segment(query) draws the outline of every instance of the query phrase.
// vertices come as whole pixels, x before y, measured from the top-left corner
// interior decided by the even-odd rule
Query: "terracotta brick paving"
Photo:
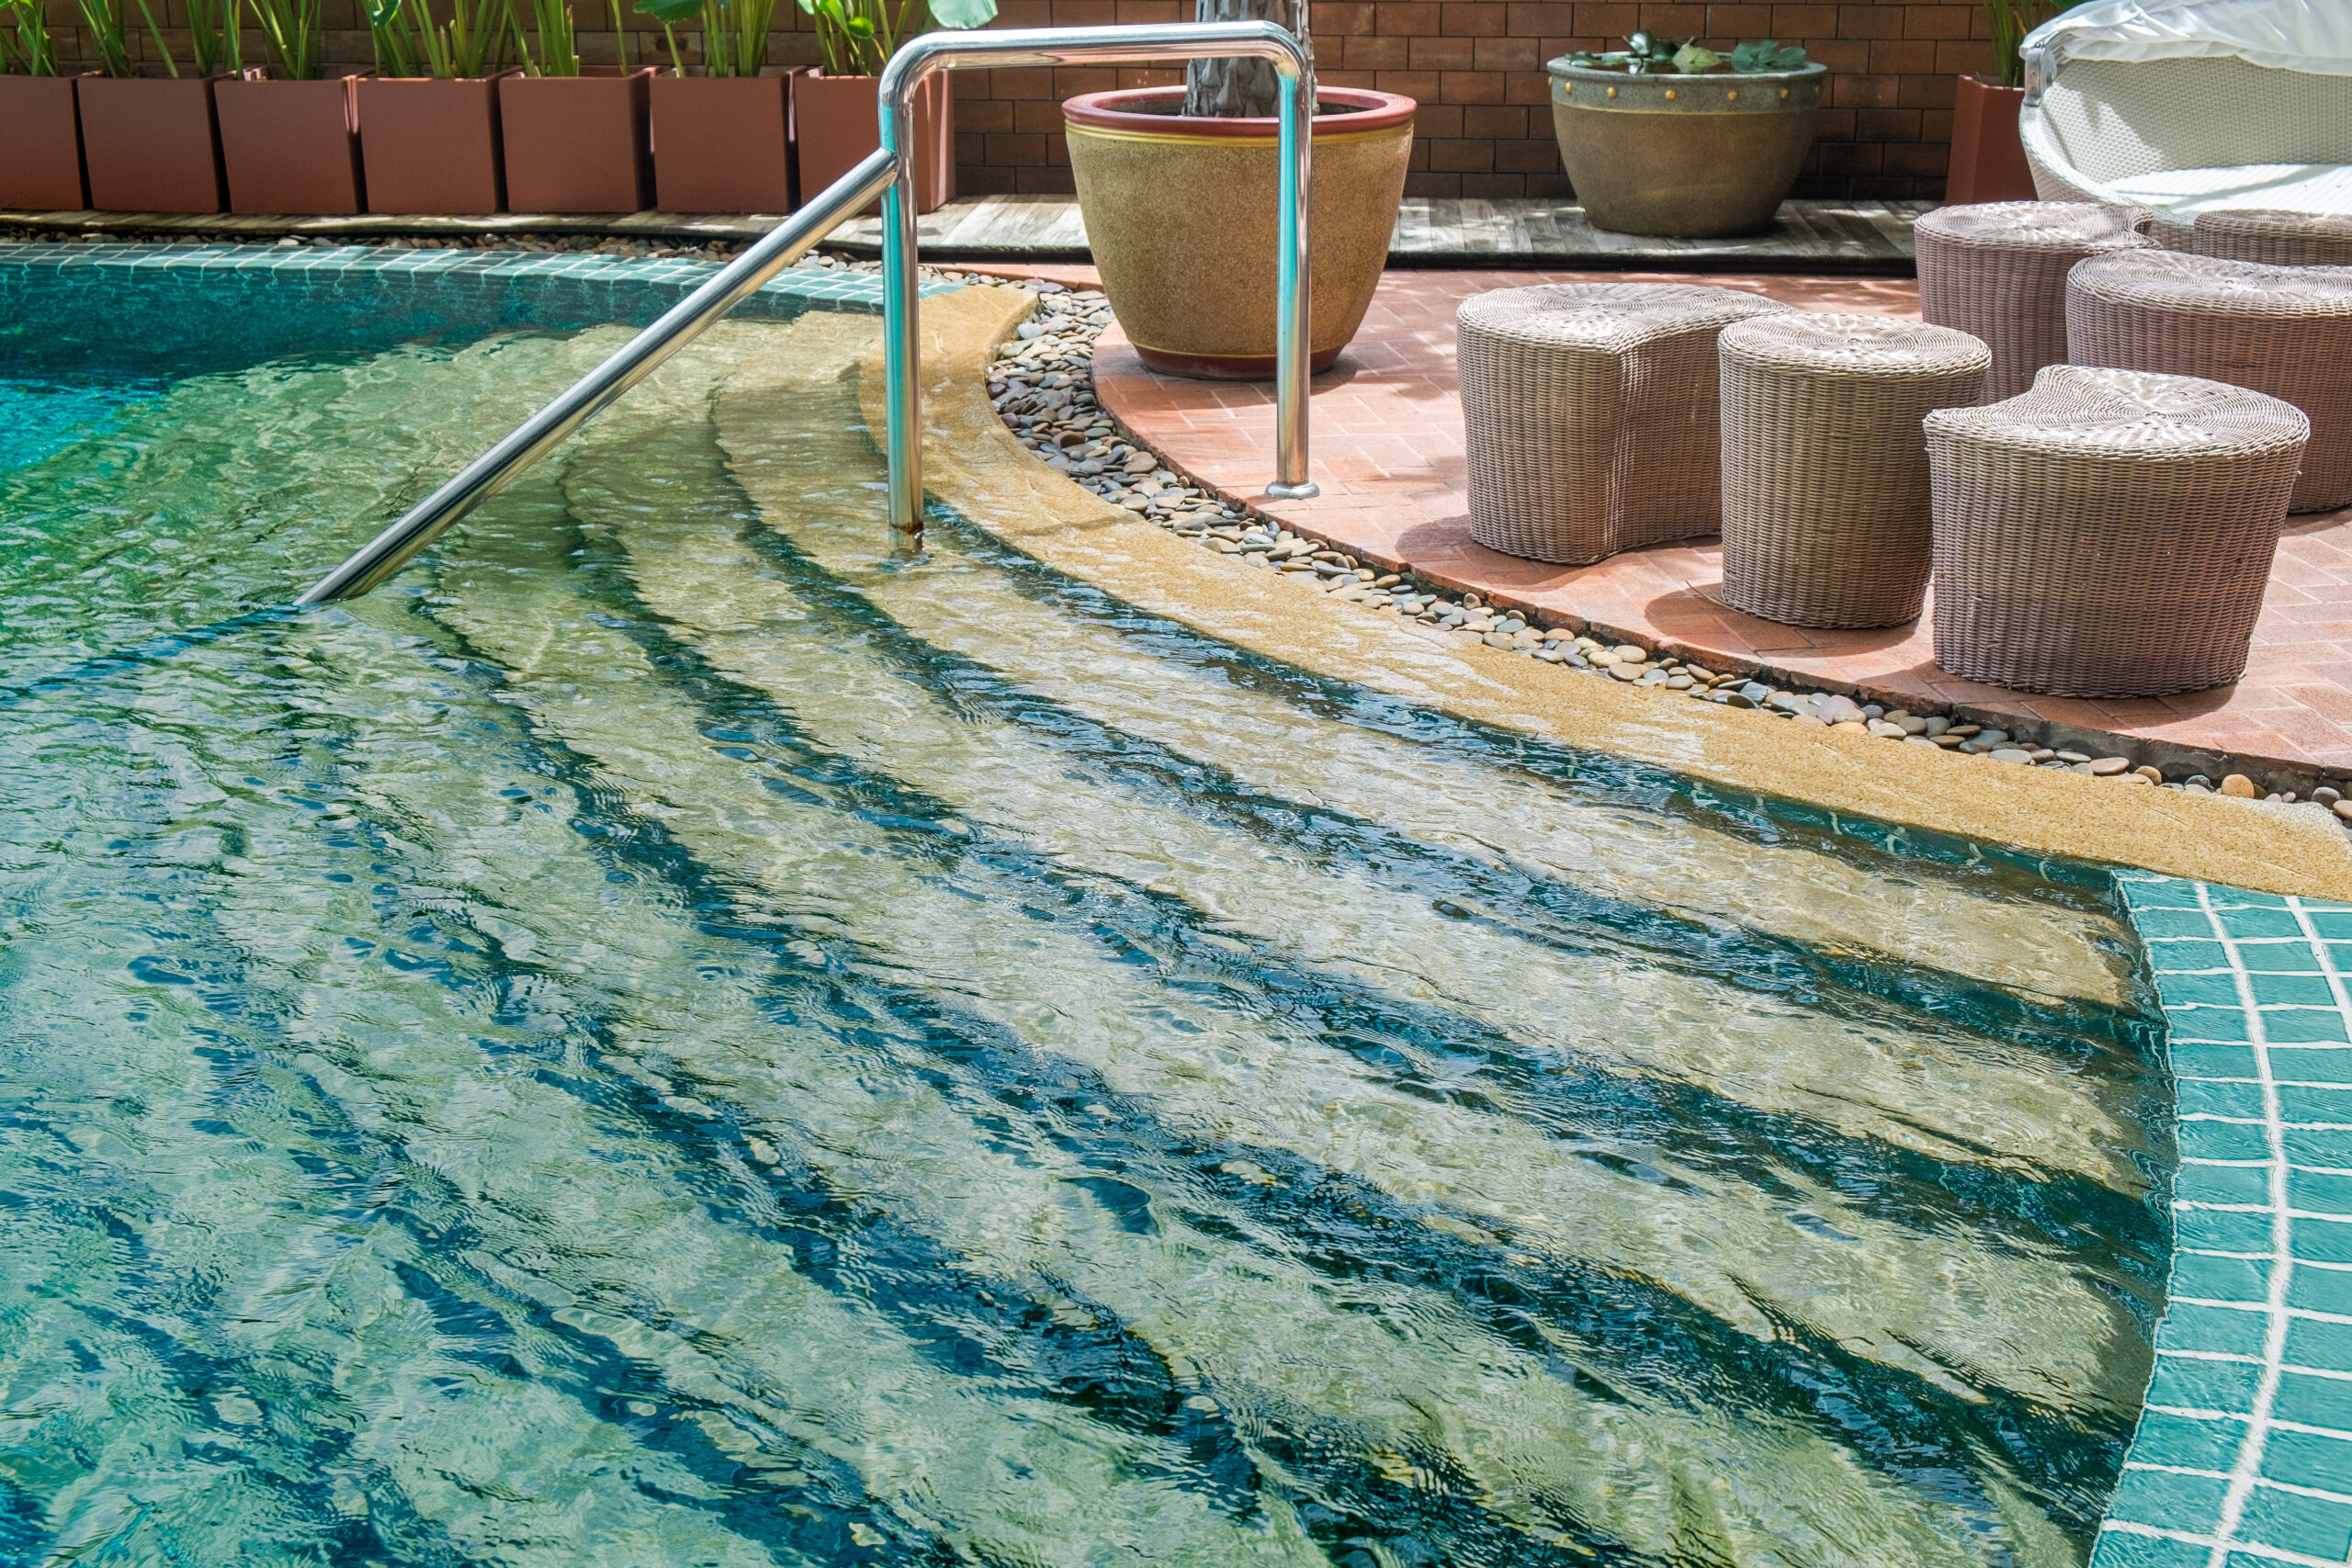
[[[2050,732],[2099,730],[2225,760],[2352,774],[2352,510],[2292,519],[2278,554],[2247,675],[2232,688],[2154,701],[2089,701],[2040,697],[1957,679],[1935,666],[1927,616],[1911,627],[1863,632],[1804,631],[1757,619],[1720,603],[1720,548],[1713,539],[1634,552],[1580,569],[1523,561],[1483,548],[1469,538],[1462,420],[1454,380],[1453,312],[1461,299],[1487,289],[1548,281],[1631,281],[1629,275],[1429,271],[1387,273],[1362,331],[1340,365],[1314,384],[1313,474],[1324,493],[1314,500],[1269,504],[1260,490],[1273,471],[1271,387],[1164,378],[1146,369],[1114,328],[1098,345],[1094,376],[1104,404],[1193,479],[1266,511],[1357,556],[1533,614],[1547,623],[1589,626],[1723,668],[1783,671],[1806,683],[1897,703],[2037,722]],[[1751,289],[1804,308],[1917,316],[1917,285],[1908,279],[1721,276],[1668,279]],[[1080,269],[1043,269],[1080,283]]]

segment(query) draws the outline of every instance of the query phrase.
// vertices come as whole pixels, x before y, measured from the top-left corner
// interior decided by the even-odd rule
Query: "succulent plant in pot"
[[[0,0],[0,146],[8,150],[0,162],[0,208],[43,210],[82,209],[88,203],[73,79],[59,75],[55,47],[39,0]]]
[[[137,0],[140,17],[157,51],[153,64],[131,59],[133,32],[121,0],[75,0],[85,47],[98,69],[75,78],[74,88],[91,205],[101,209],[213,213],[227,206],[214,102],[215,78],[241,68],[236,0],[188,0],[189,38],[195,56],[193,74],[184,75],[147,0]]]
[[[365,0],[377,62],[377,73],[356,83],[363,158],[370,210],[388,213],[488,214],[504,209],[505,198],[497,107],[501,79],[513,68],[517,28],[511,0],[447,0],[447,20],[435,17],[432,0]]]
[[[824,70],[796,82],[797,152],[800,192],[805,199],[850,171],[880,145],[877,107],[878,73],[902,42],[933,28],[962,30],[983,27],[997,16],[991,0],[798,0],[799,9],[815,22]],[[949,73],[939,72],[927,76],[917,91],[914,106],[916,141],[916,211],[932,212],[955,196],[954,126]]]
[[[1956,82],[1951,157],[1948,167],[1946,198],[1954,205],[2034,198],[2037,194],[2019,136],[2018,117],[2024,96],[2020,43],[2030,28],[2064,7],[2055,0],[1981,0],[1996,68],[1994,74],[1962,73]]]
[[[1753,232],[1770,225],[1813,142],[1826,68],[1807,60],[1802,48],[1765,39],[1719,52],[1692,39],[1669,39],[1636,31],[1622,51],[1574,52],[1548,62],[1555,130],[1566,170],[1589,220],[1599,228],[1643,235],[1702,237]]]
[[[1235,58],[1191,62],[1184,85],[1084,94],[1062,105],[1072,173],[1095,259],[1124,330],[1138,355],[1157,370],[1215,378],[1264,378],[1275,371],[1279,77],[1270,62]],[[1312,368],[1329,367],[1359,330],[1384,266],[1409,160],[1416,103],[1407,96],[1361,89],[1322,88],[1308,126],[1312,140],[1308,337]],[[1305,0],[1197,0],[1198,21],[1272,20],[1311,45]],[[1165,221],[1171,209],[1186,215],[1182,226]]]

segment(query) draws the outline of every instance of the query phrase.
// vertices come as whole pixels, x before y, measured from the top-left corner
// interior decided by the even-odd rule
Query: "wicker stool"
[[[1915,234],[1922,319],[1984,340],[1994,355],[1984,395],[1995,400],[2024,391],[2043,365],[2066,362],[2065,278],[2068,268],[2086,256],[2153,245],[2140,231],[2150,216],[2144,209],[2083,203],[2022,201],[1942,208],[1917,220]]]
[[[2290,511],[2323,511],[2352,503],[2352,270],[2273,266],[2148,250],[2080,263],[2068,279],[2069,359],[2074,363],[2201,378],[2261,391],[2296,405],[2311,419],[2311,442]]]
[[[1931,565],[1931,511],[1922,420],[1930,411],[1980,402],[1991,353],[1980,340],[1950,329],[1875,316],[1795,314],[1737,322],[1720,335],[1724,601],[1736,608],[1783,624],[1816,627],[1869,627],[1901,624],[1918,615]]]
[[[2298,409],[2263,394],[2207,380],[2111,369],[2051,367],[2026,395],[1996,404],[1933,413],[1925,420],[1935,511],[1935,661],[1953,675],[2070,697],[2154,696],[2224,685],[2242,675],[2309,424]]]
[[[1508,554],[1549,562],[1585,564],[1632,547],[1716,533],[1719,525],[1715,337],[1730,322],[1792,308],[1745,292],[1690,286],[1562,285],[1496,290],[1464,301],[1457,313],[1457,361],[1466,434],[1472,535],[1478,543]]]
[[[2352,216],[2315,214],[2275,209],[2234,209],[2199,213],[2195,220],[2193,249],[2199,254],[2218,258],[2277,265],[2352,265]]]

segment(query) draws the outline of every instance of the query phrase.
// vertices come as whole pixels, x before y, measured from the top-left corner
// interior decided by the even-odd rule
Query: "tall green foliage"
[[[961,30],[982,27],[997,15],[994,0],[900,0],[894,6],[888,0],[797,0],[801,11],[815,19],[826,73],[838,75],[876,75],[905,39],[934,28]]]
[[[1982,0],[1991,42],[2002,83],[2010,87],[2023,86],[2024,70],[2019,47],[2024,37],[2041,22],[2064,8],[2072,0]]]
[[[105,76],[119,78],[134,75],[134,66],[130,55],[129,38],[121,0],[76,0],[76,7],[84,22],[86,45]],[[178,76],[177,66],[146,0],[138,0],[141,12],[170,75]]]
[[[533,24],[533,38],[523,52],[523,63],[528,75],[567,77],[581,73],[576,35],[567,0],[529,0]]]
[[[428,0],[366,0],[378,72],[384,76],[428,76],[439,79],[481,79],[506,69],[513,62],[518,28],[511,0],[451,0],[451,14],[447,22],[435,21]]]
[[[679,24],[699,19],[702,27],[704,70],[708,76],[757,76],[764,66],[777,0],[636,0],[635,11],[659,20],[663,26],[673,66],[683,74],[684,68],[675,31]]]
[[[12,40],[7,31],[0,31],[0,71],[40,76],[56,76],[58,70],[53,41],[48,31],[40,0],[0,0],[0,24],[15,33]]]
[[[288,80],[315,80],[322,74],[325,40],[322,0],[246,0],[256,26],[261,33],[269,65],[277,77]]]

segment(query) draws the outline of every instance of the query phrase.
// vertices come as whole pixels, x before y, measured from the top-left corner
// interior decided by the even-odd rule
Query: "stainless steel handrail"
[[[886,67],[877,91],[882,146],[567,390],[298,598],[303,606],[359,596],[392,576],[446,529],[505,485],[879,195],[884,202],[887,437],[892,546],[902,556],[920,552],[922,539],[921,390],[911,93],[929,71],[977,64],[1000,67],[1247,56],[1270,60],[1284,83],[1278,120],[1280,173],[1277,275],[1277,476],[1265,491],[1276,497],[1312,497],[1317,489],[1307,478],[1311,60],[1297,39],[1272,22],[1238,22],[925,34],[905,44]]]
[[[899,179],[884,198],[887,439],[889,466],[889,510],[894,548],[902,557],[920,552],[922,532],[919,318],[917,309],[917,238],[912,96],[922,79],[933,70],[978,65],[991,69],[1247,56],[1270,60],[1284,84],[1278,114],[1277,389],[1277,473],[1265,493],[1281,499],[1314,496],[1318,489],[1307,477],[1309,273],[1311,121],[1314,86],[1311,57],[1296,37],[1273,23],[1263,21],[931,33],[910,39],[887,64],[879,83],[881,145],[899,158]]]
[[[888,151],[876,151],[624,345],[579,382],[433,493],[300,597],[300,605],[326,603],[364,594],[393,575],[444,531],[506,484],[816,244],[838,224],[876,198],[898,176],[899,164]]]

